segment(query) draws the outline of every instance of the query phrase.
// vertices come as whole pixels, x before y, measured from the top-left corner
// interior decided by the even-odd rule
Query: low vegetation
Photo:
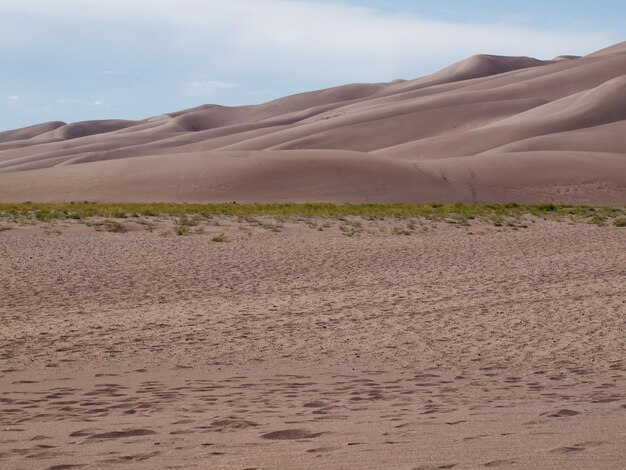
[[[408,236],[412,234],[412,232],[410,229],[401,227],[394,227],[392,230],[392,234],[395,235],[403,235]]]
[[[121,223],[117,221],[111,220],[103,220],[105,221],[100,221],[92,223],[89,223],[89,225],[94,227],[98,231],[105,231],[115,233],[122,233],[126,232],[126,227]]]
[[[372,220],[390,218],[404,219],[419,218],[456,224],[464,226],[474,219],[489,221],[497,226],[520,225],[526,216],[555,220],[592,223],[598,225],[612,224],[619,227],[626,225],[626,207],[600,207],[550,204],[531,205],[507,204],[347,204],[338,205],[326,203],[280,204],[245,204],[231,203],[197,204],[154,203],[148,204],[115,204],[82,202],[60,203],[0,203],[0,219],[17,220],[26,219],[49,222],[62,219],[117,218],[129,219],[156,216],[175,217],[178,235],[189,234],[199,220],[222,216],[233,216],[248,220],[267,229],[277,231],[281,228],[280,224],[270,224],[253,218],[266,216],[281,220],[288,217],[307,218],[328,218],[344,220],[350,216]],[[346,232],[358,232],[358,227],[347,223]]]
[[[173,230],[174,230],[175,234],[179,236],[185,236],[191,234],[191,229],[186,225],[176,225]]]
[[[340,224],[339,228],[342,234],[349,237],[354,237],[362,232],[362,224],[358,222],[349,221],[344,219],[344,223]]]
[[[228,241],[228,236],[227,238],[226,234],[221,233],[221,234],[216,235],[210,239],[214,242],[219,243],[220,243]]]

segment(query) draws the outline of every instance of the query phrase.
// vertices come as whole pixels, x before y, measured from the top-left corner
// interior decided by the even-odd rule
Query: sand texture
[[[237,107],[208,105],[138,121],[115,120],[72,123],[54,122],[0,133],[0,201],[36,201],[45,202],[79,200],[136,202],[155,201],[207,202],[212,201],[269,202],[293,201],[364,202],[553,202],[615,205],[626,203],[626,42],[584,57],[562,56],[548,62],[525,57],[476,55],[432,75],[415,80],[375,84],[355,84],[292,96],[260,105]]]
[[[253,223],[218,217],[191,236],[165,236],[168,220],[153,220],[152,233],[127,221],[128,233],[100,232],[76,221],[24,226],[5,225],[0,236],[0,464],[2,469],[299,469],[623,469],[626,458],[626,228],[536,220],[526,220],[527,227],[498,227],[474,220],[468,228],[427,221],[408,222],[391,220],[320,220]],[[212,242],[218,232],[227,235],[227,242]]]

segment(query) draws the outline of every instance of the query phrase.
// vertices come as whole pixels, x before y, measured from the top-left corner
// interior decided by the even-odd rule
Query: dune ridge
[[[427,77],[376,84],[355,84],[295,95],[254,106],[231,107],[207,105],[137,121],[111,120],[72,123],[52,122],[0,133],[0,201],[32,200],[45,202],[75,200],[120,201],[256,201],[260,202],[311,201],[348,202],[548,202],[620,205],[626,203],[626,92],[626,41],[584,57],[564,55],[551,60],[487,55],[475,55]]]

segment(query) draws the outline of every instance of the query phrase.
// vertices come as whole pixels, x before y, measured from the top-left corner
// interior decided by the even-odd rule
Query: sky
[[[477,53],[530,56],[547,59],[563,54],[584,55],[626,39],[626,1],[542,0],[207,0],[0,0],[0,131],[50,121],[72,122],[108,118],[140,119],[210,103],[232,106],[260,103],[291,94],[356,82],[380,82],[421,77]]]

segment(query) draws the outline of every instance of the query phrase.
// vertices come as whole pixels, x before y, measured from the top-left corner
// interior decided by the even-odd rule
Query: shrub
[[[616,219],[613,223],[614,226],[617,227],[626,227],[626,218],[619,218],[621,219]]]
[[[50,211],[46,210],[37,210],[35,213],[35,218],[40,221],[44,221],[45,222],[53,220],[55,218],[54,214]]]
[[[101,227],[105,230],[109,232],[118,233],[122,233],[126,232],[126,229],[124,225],[119,222],[110,220],[105,220],[101,225]]]
[[[181,236],[185,236],[190,234],[191,232],[190,228],[188,226],[184,225],[179,225],[174,228],[176,235]]]
[[[211,239],[212,241],[217,243],[226,242],[228,239],[226,235],[222,233],[215,236]]]

